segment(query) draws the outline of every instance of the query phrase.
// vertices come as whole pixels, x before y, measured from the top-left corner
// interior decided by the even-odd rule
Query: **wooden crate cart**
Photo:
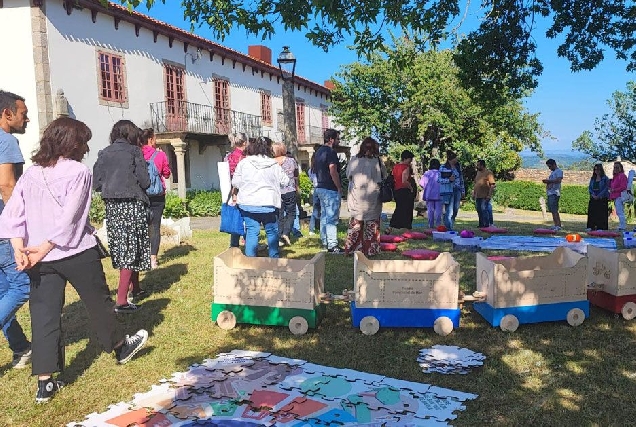
[[[585,281],[587,273],[587,257],[565,247],[557,247],[551,254],[543,256],[518,257],[506,259],[489,260],[483,253],[477,253],[477,267],[476,276],[478,293],[485,297],[485,302],[477,302],[472,305],[492,326],[508,331],[515,331],[519,324],[566,320],[573,326],[580,325],[589,314],[589,303],[587,299],[587,287]]]
[[[320,299],[324,289],[325,253],[319,253],[310,260],[280,259],[244,256],[238,248],[230,248],[214,258],[214,300],[211,311],[211,318],[223,329],[232,329],[237,323],[286,326],[295,334],[304,334],[310,327],[315,328],[324,316],[325,308]]]
[[[459,327],[460,311],[458,300],[459,290],[459,275],[460,267],[449,252],[442,253],[434,260],[370,260],[360,252],[354,252],[354,291],[350,301],[352,322],[353,326],[359,327],[364,334],[369,335],[375,334],[381,327],[432,327],[440,335],[448,335],[455,327]]]
[[[590,288],[587,293],[590,303],[608,310],[614,313],[622,315],[628,321],[636,317],[636,249],[616,252],[590,246],[587,253],[588,257],[587,283]]]

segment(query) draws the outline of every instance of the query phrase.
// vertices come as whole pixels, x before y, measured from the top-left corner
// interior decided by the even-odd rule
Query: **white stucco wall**
[[[3,42],[2,49],[2,59],[0,67],[0,89],[15,93],[25,98],[26,103],[29,113],[30,122],[24,135],[17,135],[26,163],[30,164],[30,157],[39,140],[39,122],[36,92],[32,35],[31,12],[28,0],[12,0],[4,2],[4,7],[0,8],[0,38]]]
[[[273,124],[271,128],[264,127],[264,134],[279,140],[276,111],[282,109],[281,88],[282,81],[278,82],[275,75],[270,79],[269,73],[252,72],[251,67],[226,59],[223,64],[218,54],[210,61],[209,53],[205,50],[193,63],[193,58],[197,56],[197,50],[191,46],[185,54],[183,43],[175,40],[171,49],[167,37],[160,34],[155,44],[152,29],[141,28],[137,38],[134,25],[121,20],[116,31],[113,17],[99,13],[94,24],[89,10],[73,10],[72,15],[67,15],[60,0],[49,0],[47,6],[50,68],[52,93],[63,90],[72,110],[72,116],[85,122],[93,132],[93,139],[90,143],[91,150],[84,161],[90,166],[96,161],[98,151],[108,144],[108,136],[113,124],[120,119],[128,119],[143,127],[151,125],[150,103],[165,101],[163,60],[181,64],[186,70],[185,88],[187,101],[195,104],[214,105],[214,78],[221,77],[229,80],[231,109],[259,116],[261,112],[260,90],[264,89],[271,92],[272,102]],[[97,52],[101,47],[123,56],[125,60],[128,101],[128,108],[100,105],[98,93],[99,86]],[[215,164],[222,159],[224,147],[208,147],[199,155],[198,144],[190,144],[188,156],[191,188],[218,188],[218,178]],[[309,126],[309,107],[319,109],[320,104],[328,104],[326,100],[301,88],[295,95],[306,100],[306,126]],[[314,123],[312,118],[311,126],[320,126],[320,122]]]

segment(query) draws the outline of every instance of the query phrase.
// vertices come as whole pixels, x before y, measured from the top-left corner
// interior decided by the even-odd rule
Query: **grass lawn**
[[[5,343],[0,349],[0,394],[2,401],[0,426],[60,426],[72,421],[82,421],[87,414],[106,410],[108,405],[132,399],[135,393],[148,391],[153,384],[177,371],[185,371],[190,364],[232,349],[260,350],[286,357],[303,359],[317,364],[347,368],[479,394],[452,424],[459,425],[635,425],[636,414],[636,321],[628,321],[592,306],[591,317],[576,329],[563,322],[523,325],[514,333],[506,333],[489,325],[467,304],[463,307],[461,326],[446,337],[437,336],[432,329],[382,329],[375,336],[365,336],[351,325],[348,306],[342,302],[329,305],[326,319],[319,327],[302,336],[293,336],[287,328],[240,325],[229,331],[223,331],[210,321],[213,257],[228,247],[229,236],[213,231],[195,231],[191,241],[160,254],[160,268],[142,276],[142,285],[152,293],[139,313],[119,316],[124,329],[131,333],[139,328],[146,328],[150,334],[148,345],[135,359],[123,366],[116,365],[112,355],[102,353],[88,326],[85,309],[70,285],[67,289],[64,319],[67,370],[59,377],[68,384],[49,404],[36,405],[34,400],[36,382],[28,369],[20,371],[10,369],[11,353]],[[437,344],[458,345],[487,355],[484,367],[466,375],[423,374],[416,362],[419,350]],[[344,288],[353,289],[353,258],[328,254],[325,278],[327,291],[340,294]],[[461,287],[467,294],[475,290],[475,254],[462,252],[453,254],[461,265]],[[282,253],[284,257],[310,259],[319,249],[319,238],[307,236]],[[538,216],[537,223],[497,222],[498,226],[508,227],[512,234],[531,234],[541,220]],[[428,240],[405,244],[405,248],[423,246],[438,250],[449,249],[451,245]],[[585,227],[584,219],[565,216],[565,230],[580,231]],[[117,276],[107,259],[105,263],[110,288],[116,288]],[[25,331],[30,329],[28,311],[25,307],[17,313]],[[458,223],[458,228],[474,228],[476,219]],[[386,253],[381,258],[399,258],[398,254]]]

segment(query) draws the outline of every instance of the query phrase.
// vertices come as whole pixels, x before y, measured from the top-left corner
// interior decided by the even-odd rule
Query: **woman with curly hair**
[[[88,142],[92,135],[90,129],[82,122],[69,118],[58,118],[45,129],[38,149],[32,158],[33,164],[17,182],[12,195],[0,217],[0,237],[11,238],[19,271],[27,269],[31,282],[29,306],[32,332],[32,374],[38,376],[37,402],[45,402],[51,399],[63,384],[51,375],[64,369],[64,351],[62,335],[62,311],[67,280],[74,287],[87,310],[92,328],[104,350],[113,353],[120,364],[127,363],[144,345],[149,334],[143,329],[131,336],[123,336],[117,324],[93,228],[89,222],[92,177],[90,171],[81,161],[88,149]]]

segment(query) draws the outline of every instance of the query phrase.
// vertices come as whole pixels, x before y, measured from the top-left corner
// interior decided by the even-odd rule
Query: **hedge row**
[[[220,190],[189,190],[186,195],[186,199],[185,203],[180,199],[176,193],[170,192],[166,194],[166,202],[163,216],[167,218],[179,219],[187,216],[194,217],[219,216],[222,202]],[[105,206],[101,196],[97,193],[93,193],[89,215],[90,221],[96,224],[102,223],[105,217]],[[302,173],[299,180],[301,189],[301,198],[304,204],[308,201],[312,190],[312,185],[310,180],[306,174]]]
[[[170,192],[166,194],[166,202],[163,217],[177,219],[189,216],[193,217],[216,216],[220,215],[221,205],[221,195],[220,191],[191,190],[187,192],[185,204],[176,193]],[[101,197],[98,193],[93,193],[89,215],[90,221],[95,224],[101,224],[105,217],[105,205]]]
[[[539,201],[540,197],[546,198],[545,185],[527,181],[510,181],[506,182],[498,182],[493,199],[494,203],[505,208],[511,208],[535,211],[540,211],[541,207]],[[588,210],[589,195],[587,186],[577,185],[563,185],[559,205],[559,211],[562,213],[586,215]]]

